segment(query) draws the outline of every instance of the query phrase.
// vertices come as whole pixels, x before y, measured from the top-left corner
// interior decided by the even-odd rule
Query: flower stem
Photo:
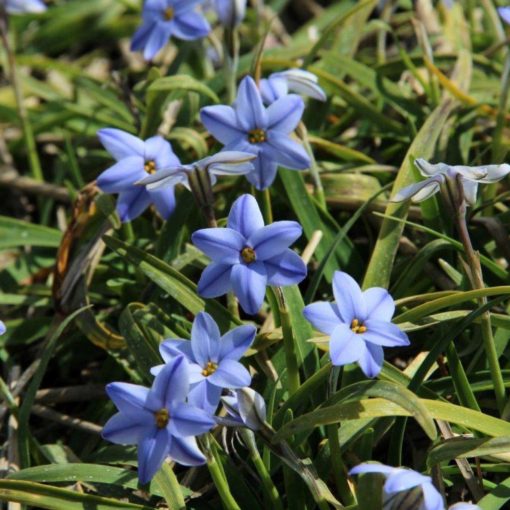
[[[217,452],[213,444],[211,444],[209,437],[204,435],[205,452],[207,459],[207,465],[212,478],[222,501],[223,505],[226,510],[241,510],[231,493],[225,474],[219,462]]]
[[[29,120],[27,111],[24,104],[24,100],[21,85],[18,79],[15,56],[10,44],[8,36],[7,19],[7,15],[3,5],[0,9],[0,38],[4,46],[7,55],[10,74],[10,79],[14,92],[18,114],[21,124],[32,177],[38,181],[43,181],[44,179],[37,151],[34,134]]]
[[[224,52],[225,78],[227,93],[227,103],[232,104],[236,98],[237,84],[237,73],[239,61],[240,41],[237,27],[225,28],[224,39]]]
[[[299,367],[294,336],[290,319],[284,296],[281,288],[276,287],[275,290],[278,302],[280,319],[283,336],[283,343],[284,347],[287,371],[288,386],[289,396],[293,394],[299,389],[300,385]]]
[[[171,466],[166,463],[163,463],[162,468],[156,473],[155,478],[162,492],[170,510],[184,510],[186,507],[185,501],[182,492],[181,487],[175,474]]]
[[[250,453],[250,457],[261,479],[269,508],[276,510],[283,510],[283,505],[276,487],[273,483],[270,475],[261,457],[257,448],[254,435],[252,431],[247,429],[242,428],[240,431],[241,436]]]
[[[209,173],[207,171],[203,171],[196,168],[194,171],[189,174],[188,181],[193,195],[197,204],[201,210],[207,223],[208,227],[213,228],[217,227],[217,223],[214,211],[214,195],[212,189]]]
[[[452,194],[457,198],[455,200],[456,220],[459,236],[463,245],[466,258],[469,269],[469,274],[472,287],[476,290],[485,288],[480,261],[479,253],[475,251],[472,245],[466,221],[466,203],[464,199],[462,184],[458,178],[457,183],[457,193]],[[497,353],[492,331],[491,322],[491,316],[489,310],[481,315],[480,320],[482,337],[490,372],[496,398],[497,407],[500,413],[503,411],[506,399],[505,388]],[[480,297],[478,301],[479,306],[484,306],[487,302],[487,297]]]
[[[269,187],[261,191],[253,189],[252,187],[252,191],[261,206],[265,224],[267,225],[273,222],[273,218],[271,198]]]

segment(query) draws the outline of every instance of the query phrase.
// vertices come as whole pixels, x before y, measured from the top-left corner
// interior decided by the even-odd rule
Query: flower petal
[[[185,466],[198,466],[204,464],[206,460],[205,456],[200,450],[194,437],[183,438],[179,437],[174,437],[171,442],[169,452],[169,456],[178,463]]]
[[[314,328],[326,334],[331,335],[334,329],[338,326],[341,321],[341,319],[338,314],[336,305],[325,301],[321,301],[306,306],[303,310],[303,314],[308,321],[312,324]]]
[[[415,203],[423,201],[427,199],[439,191],[441,185],[444,181],[444,176],[438,175],[424,180],[418,183],[407,186],[398,191],[390,200],[392,202],[400,202],[411,199]]]
[[[178,38],[184,40],[193,40],[203,38],[210,32],[211,28],[205,17],[197,12],[192,11],[176,16],[174,19],[172,30],[173,35]]]
[[[385,483],[384,488],[385,492],[389,494],[406,490],[416,487],[426,483],[427,484],[431,483],[431,478],[423,475],[411,469],[400,469],[391,474]]]
[[[120,192],[117,202],[117,213],[122,222],[126,222],[131,221],[139,216],[149,207],[151,200],[149,193],[143,188],[136,188]]]
[[[257,261],[248,265],[242,264],[237,264],[233,266],[231,276],[231,282],[233,290],[239,301],[241,307],[246,313],[254,315],[260,310],[264,299],[267,281],[267,275],[263,263]]]
[[[145,387],[128,383],[115,382],[107,385],[105,389],[107,394],[120,412],[130,417],[136,417],[145,409],[145,405],[149,394],[149,389]]]
[[[206,412],[199,408],[186,403],[182,403],[173,407],[171,416],[168,427],[172,436],[184,437],[200,435],[208,431],[214,426],[215,422]]]
[[[256,200],[252,195],[245,194],[235,200],[230,210],[227,223],[228,228],[232,229],[238,232],[246,239],[247,239],[260,229],[264,227],[264,222],[262,214]]]
[[[354,475],[370,473],[374,473],[386,475],[389,475],[398,470],[399,469],[393,467],[381,464],[371,463],[363,463],[356,466],[349,471],[349,475]]]
[[[288,93],[288,87],[287,83],[284,79],[276,77],[272,75],[267,79],[260,80],[259,87],[261,94],[264,103],[269,105],[280,98],[286,96]],[[268,113],[269,116],[269,110]]]
[[[364,349],[364,343],[361,337],[355,333],[345,324],[340,324],[332,331],[329,345],[330,357],[333,365],[337,366],[341,366],[355,362],[359,359],[360,354]]]
[[[196,231],[192,235],[192,243],[214,261],[223,264],[232,264],[239,263],[241,251],[245,247],[246,243],[244,238],[238,231],[228,228],[208,228]]]
[[[207,298],[212,298],[220,296],[230,292],[232,288],[231,281],[231,275],[232,265],[228,264],[212,263],[203,271],[198,284],[198,292],[200,296]]]
[[[381,371],[384,360],[384,354],[383,349],[381,346],[370,343],[363,343],[363,347],[360,351],[360,355],[358,361],[359,366],[365,375],[370,378],[376,377]]]
[[[146,408],[155,412],[163,408],[170,409],[174,403],[183,402],[187,396],[189,391],[189,387],[188,364],[184,356],[178,356],[167,362],[155,378],[147,399]]]
[[[286,249],[283,253],[264,261],[264,263],[268,277],[268,284],[274,286],[280,286],[282,287],[296,284],[302,281],[307,276],[307,269],[306,265],[299,255],[290,249]]]
[[[271,131],[268,135],[267,141],[262,148],[263,152],[279,164],[290,169],[302,170],[308,168],[311,163],[310,157],[302,146],[287,135],[277,131]]]
[[[258,190],[263,190],[269,187],[274,181],[277,171],[277,162],[272,159],[268,154],[263,151],[259,151],[257,159],[253,160],[254,171],[247,174],[246,177],[251,184]]]
[[[362,292],[358,284],[351,276],[344,272],[336,271],[333,277],[333,291],[340,316],[349,327],[354,319],[363,323],[367,315],[367,311]]]
[[[367,318],[385,321],[389,322],[393,316],[395,309],[395,304],[393,299],[386,289],[378,287],[374,287],[363,291],[362,295],[366,306]]]
[[[510,7],[498,7],[497,10],[502,19],[508,24],[510,24]]]
[[[181,165],[180,161],[174,153],[171,144],[164,138],[158,135],[150,138],[145,141],[145,156],[144,154],[145,161],[154,161],[156,164],[156,173],[160,170],[177,167]]]
[[[462,184],[463,194],[466,201],[469,205],[474,206],[476,203],[478,187],[478,182],[465,179],[461,179]]]
[[[431,481],[431,483],[423,483],[422,488],[424,500],[424,506],[425,510],[444,510],[444,501],[441,494],[434,486]],[[480,508],[472,504],[471,510],[480,510]],[[469,507],[466,507],[465,510],[469,510]],[[449,509],[452,510],[453,506]]]
[[[154,415],[144,410],[139,413],[139,415],[136,420],[121,413],[117,413],[111,417],[105,425],[102,432],[102,437],[107,440],[115,444],[126,445],[132,445],[137,444],[140,438],[149,427],[153,428],[154,422]]]
[[[443,163],[433,164],[429,162],[422,158],[417,158],[414,162],[415,166],[419,169],[420,173],[425,177],[428,177],[441,175],[446,176],[449,172],[450,166]]]
[[[251,130],[258,129],[266,129],[268,122],[268,116],[255,81],[250,76],[246,76],[240,83],[236,100],[235,107],[238,123],[245,133]]]
[[[220,331],[214,319],[207,312],[199,312],[195,318],[192,326],[191,335],[191,344],[193,353],[196,361],[199,365],[204,366],[210,361],[217,363],[219,361],[220,345]]]
[[[231,330],[221,337],[220,344],[220,352],[219,357],[220,361],[225,359],[238,360],[242,357],[252,344],[256,334],[256,327],[249,325],[242,325]]]
[[[144,143],[142,140],[135,136],[119,129],[111,128],[104,128],[96,132],[101,143],[105,148],[115,159],[120,160],[132,156],[144,157]]]
[[[144,162],[143,158],[136,156],[129,156],[121,160],[101,173],[97,179],[97,186],[105,193],[118,193],[132,188],[134,183],[146,175],[143,169]]]
[[[174,189],[173,187],[167,187],[163,189],[151,190],[146,192],[149,194],[151,200],[162,217],[165,220],[169,218],[174,211],[176,205]]]
[[[367,319],[364,323],[364,325],[367,329],[367,331],[361,334],[363,336],[364,340],[373,344],[389,347],[402,346],[406,346],[410,343],[406,334],[396,325],[390,322],[374,319]]]
[[[160,468],[164,460],[168,453],[170,438],[166,428],[159,429],[154,427],[152,434],[146,436],[139,442],[138,449],[138,471],[140,483],[145,484],[149,482]]]
[[[143,53],[144,59],[149,61],[153,59],[160,50],[166,45],[170,38],[172,31],[172,24],[168,24],[163,22],[157,21],[153,26],[153,28],[147,40]]]
[[[6,332],[6,328],[5,324],[1,321],[0,322],[0,335],[2,335]]]
[[[294,131],[301,120],[304,109],[304,103],[301,97],[294,94],[290,94],[282,97],[273,102],[267,109],[268,123],[268,129],[274,130],[284,134],[288,134]]]
[[[154,19],[148,19],[142,23],[135,33],[131,42],[131,51],[135,51],[142,50],[146,46],[151,34],[155,27],[156,23]]]
[[[235,111],[232,107],[223,105],[217,105],[202,108],[200,112],[201,121],[209,132],[221,143],[225,145],[247,137],[246,132],[239,126]]]
[[[190,362],[194,364],[195,360],[191,346],[191,342],[189,340],[177,339],[169,339],[162,342],[159,347],[159,351],[164,361],[168,362],[174,359],[177,356],[182,355]]]
[[[251,377],[247,369],[239,362],[231,359],[223,359],[214,373],[208,377],[208,382],[222,388],[236,389],[251,385]]]
[[[295,242],[302,234],[302,228],[300,224],[294,221],[278,221],[263,227],[254,232],[250,237],[248,241],[255,251],[258,260],[266,260],[272,258],[285,252],[291,244]]]
[[[198,407],[208,413],[213,414],[215,413],[219,403],[222,389],[208,382],[206,378],[203,381],[194,385],[189,392],[188,401],[191,405]]]

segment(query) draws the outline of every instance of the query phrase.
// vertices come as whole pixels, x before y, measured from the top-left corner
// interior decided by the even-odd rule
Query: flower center
[[[209,361],[203,369],[201,373],[205,377],[212,375],[217,369],[219,364]]]
[[[154,174],[156,171],[156,164],[154,160],[149,160],[145,162],[144,166],[144,170],[149,174]]]
[[[359,323],[361,322],[357,319],[353,319],[351,323],[351,329],[354,333],[359,334],[363,333],[367,331],[367,328],[362,324]]]
[[[262,129],[256,129],[250,130],[248,133],[248,141],[253,144],[265,142],[267,140],[267,136],[266,132]]]
[[[252,263],[252,262],[256,261],[256,254],[254,249],[250,247],[247,246],[243,248],[241,252],[241,256],[244,262],[248,264]]]
[[[168,425],[170,418],[169,412],[166,408],[162,408],[154,413],[155,420],[157,428],[162,429],[164,428]]]
[[[171,7],[169,7],[164,10],[163,15],[165,20],[168,21],[172,20],[174,17],[174,9]]]

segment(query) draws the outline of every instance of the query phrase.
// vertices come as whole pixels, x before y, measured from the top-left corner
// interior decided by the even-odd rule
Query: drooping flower
[[[290,94],[277,100],[266,109],[263,104],[259,90],[251,77],[247,76],[240,82],[237,98],[233,107],[220,105],[206,107],[201,109],[201,119],[208,131],[221,143],[225,145],[224,150],[248,152],[258,156],[253,162],[255,170],[247,174],[247,179],[258,189],[262,190],[271,185],[275,178],[278,165],[297,170],[309,168],[310,159],[303,147],[290,136],[300,121],[304,108],[303,100],[298,95]]]
[[[6,331],[6,327],[3,321],[0,320],[0,335],[3,335]]]
[[[426,179],[418,183],[410,185],[398,191],[396,195],[392,198],[392,202],[397,202],[404,201],[409,199],[413,202],[420,202],[430,197],[439,191],[440,186],[448,182],[453,183],[459,178],[462,185],[463,195],[466,201],[470,205],[475,205],[477,193],[479,183],[494,183],[502,179],[510,173],[510,165],[506,164],[496,165],[472,166],[456,165],[452,166],[444,163],[432,164],[421,158],[415,160],[415,164],[421,173]]]
[[[498,7],[497,10],[500,16],[503,20],[505,23],[510,24],[510,6],[507,6],[503,7]]]
[[[251,388],[245,387],[230,393],[230,395],[222,397],[221,400],[227,412],[228,417],[216,417],[216,420],[219,424],[229,426],[240,426],[247,427],[255,431],[260,429],[263,425],[266,419],[266,406],[263,397]]]
[[[189,188],[188,175],[195,170],[204,171],[208,171],[211,178],[211,184],[216,183],[216,176],[227,175],[244,175],[254,170],[254,168],[251,162],[256,156],[250,153],[231,151],[223,151],[212,156],[203,159],[191,164],[183,165],[180,164],[160,171],[152,175],[146,176],[136,184],[142,185],[146,185],[147,190],[151,191],[181,184]]]
[[[352,469],[349,474],[353,475],[369,473],[377,473],[386,476],[386,481],[383,488],[384,494],[384,501],[387,502],[397,493],[404,491],[408,491],[414,488],[420,488],[422,492],[422,496],[420,504],[416,508],[416,510],[445,510],[444,500],[438,490],[433,485],[431,477],[423,475],[413,470],[405,468],[396,468],[380,464],[364,463]],[[392,506],[386,507],[384,507],[392,510]]]
[[[130,221],[142,214],[149,205],[153,203],[163,218],[168,219],[175,207],[174,186],[159,190],[149,190],[135,184],[149,174],[156,174],[167,168],[180,165],[180,161],[174,153],[170,143],[160,136],[155,136],[144,141],[128,133],[117,129],[108,128],[98,131],[98,137],[105,148],[118,162],[100,174],[97,180],[98,187],[105,193],[119,193],[117,204],[117,211],[122,222]]]
[[[260,81],[260,90],[264,104],[271,104],[278,99],[285,96],[290,92],[294,92],[321,101],[326,101],[327,97],[323,89],[319,86],[317,76],[310,72],[300,69],[291,69],[286,71],[274,73],[267,78]]]
[[[221,23],[226,27],[232,28],[241,23],[245,16],[247,0],[214,0],[215,9]]]
[[[134,35],[131,46],[132,51],[143,50],[144,59],[151,60],[161,50],[172,36],[184,40],[193,40],[205,37],[210,31],[210,25],[201,13],[196,9],[204,0],[145,0],[142,14],[143,22]]]
[[[318,302],[305,306],[303,313],[307,320],[317,329],[330,336],[329,350],[332,363],[335,367],[357,362],[364,373],[368,377],[374,377],[378,375],[382,367],[384,359],[383,347],[408,346],[409,342],[407,335],[396,325],[390,322],[396,308],[393,299],[386,289],[375,287],[362,291],[356,281],[346,273],[337,271],[333,278],[333,292],[336,302]]]
[[[300,257],[288,247],[302,235],[302,227],[295,221],[278,221],[266,226],[256,200],[253,196],[245,194],[238,198],[234,203],[229,214],[226,228],[209,228],[199,230],[192,234],[192,243],[212,259],[212,263],[204,270],[198,284],[198,291],[201,296],[208,298],[217,297],[231,291],[236,295],[242,308],[246,313],[256,314],[262,305],[267,285],[284,286],[296,284],[303,280],[307,273],[306,266]]]
[[[157,375],[150,389],[145,387],[127,383],[112,383],[106,386],[107,393],[119,410],[105,425],[102,434],[104,438],[116,444],[138,444],[138,466],[140,483],[144,484],[150,481],[167,456],[184,466],[194,466],[203,464],[205,459],[196,442],[196,436],[205,433],[214,426],[214,422],[206,412],[185,402],[189,391],[189,367],[183,356],[177,356],[168,363],[164,367]]]
[[[189,402],[212,414],[216,409],[220,400],[222,389],[235,389],[247,386],[251,383],[251,377],[248,371],[239,361],[255,339],[256,327],[249,325],[238,326],[222,336],[215,321],[208,313],[199,312],[194,320],[191,333],[191,341],[180,339],[169,339],[160,344],[160,353],[166,363],[171,362],[176,356],[184,355],[189,363],[190,385]],[[164,365],[152,368],[153,373],[158,373]]]
[[[8,14],[12,14],[35,13],[40,13],[45,12],[47,8],[45,4],[40,0],[6,0],[5,8]]]

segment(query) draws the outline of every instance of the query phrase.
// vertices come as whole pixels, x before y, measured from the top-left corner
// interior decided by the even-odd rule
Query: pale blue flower
[[[184,355],[189,363],[190,385],[189,402],[212,414],[217,408],[221,395],[222,389],[235,389],[247,386],[251,383],[251,377],[248,371],[239,361],[253,342],[256,332],[256,328],[250,325],[238,326],[222,336],[215,321],[208,313],[200,312],[195,318],[192,328],[190,341],[181,339],[169,339],[160,344],[160,352],[165,362],[169,362],[179,355]],[[164,365],[152,368],[152,373],[158,373]]]
[[[383,488],[384,494],[384,503],[389,502],[392,496],[403,491],[407,491],[417,487],[421,488],[422,492],[423,498],[416,510],[444,510],[445,506],[442,496],[432,483],[431,477],[423,475],[413,470],[404,468],[396,468],[380,464],[364,463],[352,469],[349,474],[353,475],[369,473],[376,473],[386,476],[386,481]],[[391,507],[391,503],[389,507],[385,506],[389,510]]]
[[[131,47],[132,51],[143,50],[144,59],[150,60],[161,50],[172,36],[185,40],[193,40],[205,37],[210,31],[210,25],[201,13],[196,9],[204,0],[146,0],[142,11],[143,22],[133,37]]]
[[[500,16],[503,20],[505,23],[510,24],[510,6],[506,6],[504,7],[500,7],[497,9]]]
[[[0,335],[3,335],[6,331],[6,327],[3,321],[0,321]]]
[[[336,302],[317,302],[306,306],[303,312],[305,317],[318,330],[330,336],[329,349],[332,365],[339,366],[357,362],[364,373],[368,377],[374,377],[378,375],[382,367],[384,359],[383,347],[408,346],[409,342],[407,335],[396,325],[390,322],[395,310],[394,300],[385,288],[375,287],[362,291],[356,281],[346,273],[337,271],[333,278],[333,292]]]
[[[260,81],[260,91],[265,104],[271,104],[275,101],[289,94],[289,92],[294,92],[321,101],[326,101],[327,97],[323,89],[319,86],[317,76],[310,72],[300,69],[291,69],[286,71],[274,73],[267,78]]]
[[[116,444],[138,444],[138,461],[139,479],[142,484],[148,483],[160,467],[167,456],[184,466],[194,466],[203,464],[206,459],[198,447],[195,436],[205,433],[214,426],[214,422],[206,412],[185,402],[189,392],[189,368],[184,356],[177,356],[163,367],[156,377],[151,389],[128,383],[112,383],[106,386],[107,393],[119,410],[105,425],[102,434],[104,438]]]
[[[212,259],[212,263],[204,270],[198,284],[198,291],[201,296],[208,298],[218,297],[231,291],[236,295],[243,310],[249,314],[256,314],[262,305],[267,285],[278,286],[286,286],[296,284],[303,280],[307,274],[306,266],[302,260],[289,246],[302,235],[302,227],[295,221],[278,221],[266,226],[255,198],[246,194],[237,199],[234,203],[229,214],[226,228],[209,228],[199,230],[192,234],[192,243]]]
[[[304,108],[303,100],[299,96],[291,94],[277,100],[266,109],[263,104],[259,90],[251,77],[247,76],[240,82],[237,98],[233,107],[220,105],[206,107],[201,110],[201,119],[208,131],[221,143],[225,145],[224,150],[247,152],[258,156],[253,162],[255,170],[247,174],[247,179],[259,190],[265,189],[272,184],[275,178],[278,165],[297,170],[302,170],[310,167],[310,159],[303,147],[290,136],[300,122]]]
[[[5,9],[10,14],[37,13],[45,12],[47,8],[43,1],[39,0],[6,0]]]
[[[97,180],[98,187],[105,193],[119,193],[117,204],[117,211],[121,220],[125,222],[130,221],[142,214],[152,203],[165,220],[174,212],[175,204],[174,187],[170,186],[160,190],[149,190],[135,184],[149,174],[156,174],[167,168],[180,165],[180,161],[173,152],[171,144],[160,136],[154,136],[144,141],[128,133],[117,129],[108,128],[98,131],[98,137],[105,148],[118,162],[100,174]]]

